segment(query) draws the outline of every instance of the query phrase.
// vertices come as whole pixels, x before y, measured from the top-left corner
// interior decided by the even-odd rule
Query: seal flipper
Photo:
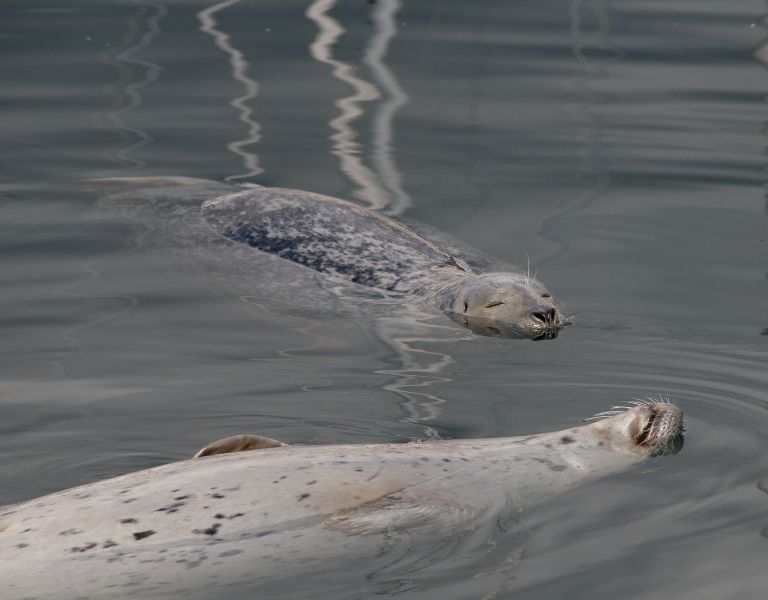
[[[457,523],[465,523],[480,515],[482,511],[467,507],[462,507],[454,504],[431,501],[421,501],[403,492],[396,492],[352,508],[339,510],[321,523],[322,527],[350,535],[363,535],[387,532],[393,530],[411,530],[420,526],[439,524],[442,531],[451,530]]]
[[[240,434],[220,439],[205,446],[196,453],[193,458],[198,458],[213,455],[280,447],[288,445],[276,440],[262,436],[244,434]]]

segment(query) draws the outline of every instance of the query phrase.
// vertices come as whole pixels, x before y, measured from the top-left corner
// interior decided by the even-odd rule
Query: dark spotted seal
[[[251,187],[246,189],[217,185],[209,198],[199,200],[203,217],[214,230],[228,239],[354,283],[396,293],[411,294],[448,313],[458,322],[481,334],[537,337],[554,337],[567,322],[556,300],[543,284],[525,274],[506,272],[481,272],[411,227],[393,219],[346,201],[314,193],[282,188]],[[214,182],[181,178],[128,179],[99,180],[91,183],[118,190],[178,186],[178,196],[206,184],[216,186]]]
[[[289,446],[259,436],[234,436],[205,447],[196,458],[93,483],[0,509],[0,585],[3,600],[73,600],[77,598],[215,598],[232,596],[229,590],[248,591],[244,598],[272,598],[277,588],[283,597],[319,597],[286,593],[294,581],[324,585],[328,569],[345,565],[342,585],[375,580],[370,571],[392,567],[418,569],[435,561],[443,547],[482,550],[520,511],[591,480],[626,470],[649,457],[674,453],[682,447],[683,412],[664,401],[651,401],[608,414],[592,423],[556,432],[509,438],[434,441],[427,443],[311,446]],[[357,559],[362,572],[349,567]]]

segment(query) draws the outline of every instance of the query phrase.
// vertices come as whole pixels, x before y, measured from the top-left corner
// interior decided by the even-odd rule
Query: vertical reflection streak
[[[118,146],[105,152],[106,158],[126,167],[143,167],[145,163],[129,155],[155,139],[143,130],[125,125],[124,116],[142,105],[143,101],[140,90],[157,80],[163,68],[152,61],[136,59],[132,56],[150,45],[154,37],[161,33],[160,22],[168,12],[164,5],[144,0],[130,0],[137,7],[137,11],[127,22],[127,32],[124,43],[114,54],[107,54],[103,59],[108,63],[116,66],[118,70],[118,79],[111,93],[114,99],[113,110],[105,114],[106,120],[124,141]],[[133,68],[136,64],[144,69],[144,77],[133,82]],[[147,7],[154,9],[154,13],[146,18],[144,34],[135,42],[136,37],[142,29],[141,24],[148,11]]]
[[[352,195],[367,203],[371,209],[383,209],[389,205],[388,193],[381,187],[374,172],[364,165],[359,157],[360,149],[352,123],[364,113],[360,104],[378,99],[380,95],[376,87],[369,82],[355,75],[353,66],[333,57],[331,48],[346,30],[333,18],[326,13],[336,5],[337,0],[314,0],[304,14],[315,23],[319,32],[309,47],[310,55],[317,61],[332,67],[332,76],[352,88],[351,94],[335,101],[335,106],[340,110],[340,115],[329,122],[329,126],[335,131],[330,138],[333,142],[333,154],[339,158],[341,171],[358,187]]]
[[[765,39],[754,49],[753,54],[756,60],[768,71],[768,39]],[[760,24],[764,29],[768,29],[768,14],[764,14],[760,19]],[[762,131],[764,135],[768,135],[768,123],[763,122]],[[768,336],[768,327],[764,327],[760,332],[761,335]],[[764,104],[768,104],[768,94],[764,94],[762,98]],[[768,182],[764,182],[763,187],[768,189]],[[766,201],[766,213],[768,213],[768,201]],[[768,172],[768,166],[764,166],[763,170]],[[766,273],[766,279],[768,279],[768,273]]]
[[[391,202],[384,212],[388,214],[400,214],[411,205],[411,199],[403,189],[401,182],[402,178],[394,163],[392,156],[393,120],[395,113],[410,100],[400,86],[394,74],[384,62],[390,41],[397,35],[396,22],[395,18],[401,6],[400,0],[379,0],[375,7],[372,15],[375,31],[371,37],[363,59],[371,71],[373,78],[384,93],[384,97],[374,114],[372,129],[373,161],[374,168],[383,182],[391,193]]]
[[[600,95],[589,82],[603,78],[605,64],[620,60],[625,54],[611,39],[611,24],[608,14],[611,3],[604,0],[594,2],[579,0],[572,0],[569,8],[572,41],[571,52],[579,68],[573,80],[569,85],[582,100],[570,107],[577,119],[584,122],[584,145],[582,169],[577,175],[580,179],[585,176],[591,176],[594,182],[583,192],[576,194],[561,211],[546,220],[542,225],[542,235],[560,248],[549,260],[567,254],[570,250],[570,243],[552,233],[553,226],[567,215],[582,210],[606,192],[611,184],[611,175],[605,165],[604,144],[601,138],[603,125],[600,115],[596,112],[595,107],[598,103]],[[585,34],[582,16],[585,6],[589,7],[598,24],[596,32],[591,36]],[[584,50],[590,46],[601,48],[601,59],[590,58]]]
[[[256,154],[247,150],[248,146],[258,143],[261,138],[261,129],[259,123],[253,119],[253,112],[249,106],[249,102],[258,96],[259,90],[257,82],[248,76],[248,70],[250,65],[241,52],[232,45],[230,36],[220,29],[214,15],[238,3],[242,0],[224,0],[197,13],[201,31],[211,36],[216,46],[228,56],[232,78],[243,86],[245,93],[231,100],[228,104],[238,111],[238,119],[245,125],[246,135],[244,139],[231,142],[226,145],[227,149],[241,158],[246,172],[241,174],[228,176],[224,180],[229,181],[254,177],[263,172]]]
[[[445,343],[450,338],[430,337],[426,335],[419,337],[412,335],[422,328],[433,328],[435,333],[445,333],[448,337],[456,333],[449,328],[441,325],[430,325],[428,321],[434,316],[424,313],[421,318],[413,314],[414,320],[421,327],[416,329],[410,322],[404,323],[401,319],[377,323],[377,330],[382,334],[381,339],[396,352],[399,360],[403,366],[396,369],[380,369],[377,373],[394,377],[394,381],[382,387],[403,398],[399,405],[406,415],[404,421],[417,424],[421,427],[425,437],[435,439],[440,437],[439,432],[425,422],[437,420],[443,413],[447,400],[428,391],[431,385],[452,381],[445,371],[456,362],[449,354],[414,346],[415,343],[426,344],[434,344]]]
[[[573,0],[570,7],[572,46],[572,55],[579,65],[581,75],[574,81],[573,86],[582,98],[581,109],[576,109],[579,117],[585,122],[586,145],[583,170],[590,174],[594,174],[597,180],[595,186],[576,200],[574,208],[584,206],[607,190],[610,177],[602,168],[602,143],[600,137],[602,126],[599,116],[595,113],[593,106],[597,101],[597,94],[588,83],[590,79],[597,80],[603,76],[605,62],[612,62],[621,57],[621,52],[609,41],[610,29],[610,22],[607,15],[607,8],[603,2],[598,2],[590,7],[598,23],[598,30],[591,40],[585,35],[581,16],[584,9],[583,0]],[[585,47],[590,44],[613,52],[614,56],[600,61],[592,60],[585,54]]]

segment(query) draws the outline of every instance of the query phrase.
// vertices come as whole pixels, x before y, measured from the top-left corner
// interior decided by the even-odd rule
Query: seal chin
[[[456,323],[462,325],[476,334],[489,337],[499,337],[507,339],[530,339],[535,341],[539,340],[556,338],[563,326],[568,324],[545,326],[538,326],[533,323],[528,324],[524,323],[517,324],[481,317],[465,315],[457,313],[448,313],[449,317]]]
[[[504,320],[500,320],[479,316],[475,316],[458,313],[448,313],[449,317],[455,322],[469,329],[476,334],[491,337],[499,337],[507,339],[530,339],[535,341],[556,338],[564,327],[571,324],[559,312],[548,321],[541,321],[530,319],[522,319],[517,323]]]

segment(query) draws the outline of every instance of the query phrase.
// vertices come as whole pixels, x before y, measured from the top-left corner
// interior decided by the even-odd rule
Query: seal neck
[[[415,273],[409,277],[409,287],[418,296],[442,310],[449,310],[452,306],[453,299],[459,287],[468,279],[475,275],[452,264],[447,263],[442,265],[436,266],[425,272]]]

